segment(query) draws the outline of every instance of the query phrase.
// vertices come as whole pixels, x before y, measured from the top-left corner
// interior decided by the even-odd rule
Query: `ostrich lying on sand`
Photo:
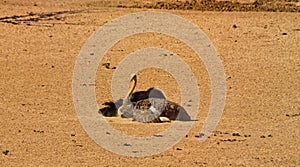
[[[191,121],[190,117],[183,107],[173,102],[166,100],[165,96],[159,89],[151,88],[146,91],[141,91],[133,93],[134,90],[137,83],[137,77],[135,74],[130,81],[130,88],[128,93],[124,99],[119,99],[116,103],[112,102],[106,102],[102,105],[106,105],[106,107],[99,109],[99,113],[105,116],[109,117],[116,116],[120,116],[123,118],[130,118],[134,121],[142,122],[147,123],[154,122],[152,123],[167,122],[171,120]]]

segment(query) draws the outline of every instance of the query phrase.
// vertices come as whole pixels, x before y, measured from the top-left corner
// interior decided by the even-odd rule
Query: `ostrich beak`
[[[136,74],[132,74],[131,76],[131,80],[130,81],[136,80],[137,78]]]

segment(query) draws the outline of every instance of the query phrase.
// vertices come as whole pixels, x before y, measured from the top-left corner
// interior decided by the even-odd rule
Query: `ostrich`
[[[166,100],[165,96],[159,89],[151,88],[146,91],[141,91],[133,93],[137,83],[137,77],[135,74],[130,81],[130,87],[128,92],[124,99],[119,99],[116,103],[110,102],[103,103],[106,107],[99,109],[99,113],[103,114],[105,116],[115,116],[119,115],[123,118],[129,118],[134,121],[148,123],[153,123],[168,122],[171,120],[176,120],[178,115],[178,120],[189,121],[190,117],[184,109],[184,108],[177,104],[173,102]]]

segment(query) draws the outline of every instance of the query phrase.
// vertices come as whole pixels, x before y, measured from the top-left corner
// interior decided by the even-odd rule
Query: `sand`
[[[1,166],[142,166],[213,166],[300,166],[299,126],[300,110],[300,47],[300,15],[298,11],[299,1],[275,1],[279,4],[293,3],[295,11],[280,12],[271,7],[273,12],[269,12],[265,9],[249,12],[239,10],[227,11],[199,10],[169,9],[164,7],[153,9],[148,6],[155,2],[149,1],[147,5],[125,1],[111,1],[93,2],[88,0],[80,1],[31,1],[8,0],[0,2],[0,74],[1,78],[0,83],[0,162]],[[226,78],[226,105],[221,119],[211,136],[203,143],[199,143],[199,132],[203,125],[209,109],[211,97],[211,86],[208,74],[204,64],[191,49],[178,40],[164,35],[152,33],[135,35],[121,41],[108,51],[98,68],[96,82],[96,97],[99,108],[103,102],[112,100],[111,89],[111,77],[123,58],[128,54],[138,49],[146,47],[163,47],[179,55],[191,68],[197,81],[201,97],[199,113],[192,128],[182,140],[171,148],[159,154],[141,158],[122,156],[108,151],[94,142],[85,131],[79,122],[73,102],[72,85],[73,70],[81,48],[86,41],[98,28],[111,20],[130,13],[149,10],[169,12],[180,16],[199,26],[212,42],[215,47],[224,66]],[[137,90],[145,90],[151,87],[157,87],[163,90],[169,99],[179,103],[181,99],[179,87],[172,75],[162,70],[150,68],[139,72]],[[142,124],[118,118],[108,118],[107,121],[115,128],[126,134],[134,136],[152,136],[168,127],[173,123],[155,124]],[[101,65],[108,62],[110,67]]]

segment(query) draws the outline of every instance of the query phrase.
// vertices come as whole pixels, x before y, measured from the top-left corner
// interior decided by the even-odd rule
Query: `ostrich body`
[[[131,85],[129,91],[126,96],[123,100],[122,105],[120,105],[120,100],[116,101],[116,105],[112,102],[108,102],[103,104],[110,106],[99,110],[103,115],[108,116],[120,115],[123,118],[129,118],[134,121],[147,123],[151,123],[168,122],[171,120],[176,120],[179,113],[181,113],[181,120],[187,121],[191,119],[183,108],[179,105],[173,102],[166,100],[166,99],[162,92],[155,88],[151,88],[146,91],[142,91],[133,93],[136,86],[137,80],[136,74],[134,75],[130,82]]]

